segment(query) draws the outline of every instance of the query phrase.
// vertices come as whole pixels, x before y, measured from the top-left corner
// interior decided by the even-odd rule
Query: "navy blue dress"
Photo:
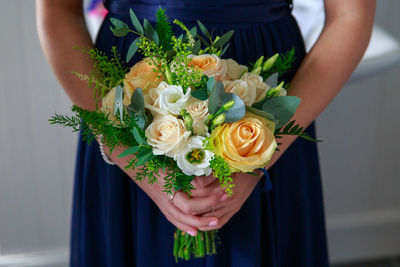
[[[298,139],[269,171],[272,187],[271,191],[266,190],[266,176],[256,187],[241,209],[219,232],[220,243],[217,255],[175,264],[172,255],[172,251],[174,226],[168,222],[158,208],[142,190],[126,175],[118,167],[107,165],[101,157],[97,143],[90,146],[79,140],[75,179],[71,243],[71,266],[78,267],[171,266],[202,266],[215,267],[219,266],[318,267],[328,266],[321,183],[316,145],[307,141]],[[224,57],[231,57],[243,64],[253,62],[261,55],[270,56],[278,52],[286,52],[295,46],[296,54],[296,61],[292,72],[288,73],[284,78],[289,81],[305,55],[304,44],[295,20],[291,15],[291,4],[284,0],[173,0],[169,1],[143,0],[108,0],[105,5],[110,11],[99,33],[96,46],[106,53],[110,52],[112,46],[116,46],[124,58],[129,45],[135,36],[129,35],[124,38],[114,37],[110,30],[109,16],[117,17],[130,23],[128,16],[131,7],[139,17],[154,21],[154,14],[159,5],[166,9],[170,17],[179,19],[189,26],[195,25],[196,18],[200,20],[218,36],[231,29],[235,30],[230,47]],[[314,136],[314,124],[307,129],[310,134]],[[140,59],[134,58],[131,64]]]

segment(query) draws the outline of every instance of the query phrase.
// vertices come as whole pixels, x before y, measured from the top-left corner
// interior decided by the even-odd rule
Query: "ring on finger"
[[[169,200],[172,205],[173,205],[173,200],[175,197],[177,192],[175,191],[173,191],[172,194],[168,194]]]

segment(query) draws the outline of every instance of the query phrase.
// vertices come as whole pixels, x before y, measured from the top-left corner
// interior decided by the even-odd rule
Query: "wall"
[[[70,130],[48,125],[47,118],[56,111],[61,113],[68,112],[70,103],[53,76],[43,56],[36,36],[34,8],[34,1],[18,0],[1,0],[0,25],[8,25],[2,28],[2,38],[0,45],[0,132],[0,266],[66,266],[73,172],[76,137]],[[320,150],[331,257],[335,262],[400,253],[400,208],[400,177],[399,168],[400,164],[398,135],[399,129],[399,115],[400,83],[399,66],[381,75],[347,85],[317,121],[319,137],[326,141],[320,145]],[[400,39],[400,18],[397,13],[400,8],[400,2],[395,0],[379,1],[377,22]]]

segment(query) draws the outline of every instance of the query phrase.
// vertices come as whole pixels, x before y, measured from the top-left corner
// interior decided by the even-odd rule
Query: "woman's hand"
[[[170,197],[163,191],[164,177],[167,175],[160,170],[158,182],[151,185],[147,184],[147,180],[141,183],[142,188],[155,203],[159,208],[160,210],[171,223],[181,230],[184,231],[193,236],[197,235],[197,230],[203,228],[218,225],[219,221],[217,217],[211,214],[207,216],[196,216],[191,211],[204,206],[210,205],[214,203],[211,198],[194,198],[188,199],[186,194],[179,191],[175,193],[175,197],[170,202]]]
[[[196,215],[201,215],[207,218],[211,216],[218,218],[217,224],[213,225],[202,226],[197,229],[204,231],[219,229],[226,224],[233,215],[239,211],[243,204],[247,199],[262,176],[262,172],[258,171],[256,176],[244,173],[234,173],[233,178],[235,186],[233,189],[234,194],[230,197],[228,197],[218,180],[211,176],[205,177],[196,177],[192,183],[196,187],[192,192],[192,196],[190,200],[188,200],[183,193],[181,193],[175,197],[174,203],[179,208],[189,214]],[[180,200],[176,204],[175,200]]]
[[[213,204],[209,199],[204,197],[187,199],[187,195],[181,192],[177,192],[171,202],[170,197],[164,192],[163,192],[164,178],[167,175],[160,170],[158,181],[152,185],[145,181],[139,182],[135,181],[140,188],[150,197],[167,219],[175,226],[181,230],[193,236],[197,234],[198,229],[206,227],[218,225],[219,221],[217,217],[212,215],[206,216],[197,215],[186,211],[196,210],[197,208]],[[134,180],[136,176],[135,172],[131,170],[126,170],[123,168],[126,164],[128,158],[118,158],[118,155],[127,148],[119,146],[115,148],[112,154],[108,154],[109,150],[105,147],[105,152],[114,163],[115,163],[123,170]],[[205,212],[203,209],[200,210]]]

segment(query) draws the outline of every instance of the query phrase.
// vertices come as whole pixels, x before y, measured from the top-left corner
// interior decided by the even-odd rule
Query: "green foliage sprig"
[[[212,159],[210,161],[210,167],[212,168],[214,177],[218,179],[221,184],[221,186],[225,188],[225,192],[230,196],[234,193],[232,189],[234,186],[231,172],[228,164],[223,157],[216,155],[214,155]]]
[[[159,45],[162,50],[166,52],[172,49],[172,38],[173,34],[172,27],[168,20],[168,17],[165,11],[165,9],[160,8],[159,10],[158,8],[156,15],[157,19],[156,24],[156,31],[159,37]]]
[[[316,139],[312,137],[306,132],[305,132],[303,126],[302,128],[299,124],[295,124],[295,120],[293,120],[290,122],[284,127],[280,129],[275,131],[275,138],[278,139],[282,138],[282,135],[294,135],[305,139],[309,141],[316,142],[323,142],[320,140]]]
[[[70,72],[82,80],[88,82],[88,87],[93,89],[93,96],[96,101],[96,105],[98,105],[98,102],[114,87],[121,83],[128,69],[122,62],[121,57],[116,48],[117,47],[112,47],[110,59],[104,52],[97,49],[98,48],[93,48],[89,50],[82,49],[78,47],[73,47],[78,50],[79,50],[88,56],[92,60],[93,64],[93,68],[90,74],[83,74],[74,71]]]
[[[284,74],[289,71],[292,67],[292,65],[296,58],[295,57],[295,50],[294,46],[293,48],[285,53],[281,54],[278,55],[273,65],[265,71],[264,70],[261,74],[264,80],[268,78],[270,76],[275,73],[278,73],[279,75],[280,76]]]

